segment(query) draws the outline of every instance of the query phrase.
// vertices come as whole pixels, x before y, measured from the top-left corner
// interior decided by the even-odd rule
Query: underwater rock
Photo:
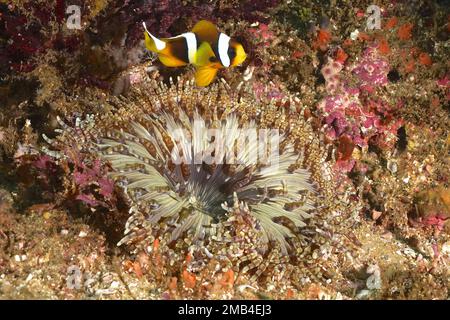
[[[416,210],[421,222],[423,226],[430,226],[435,228],[439,231],[445,230],[450,230],[450,226],[448,222],[450,219],[450,191],[448,188],[440,187],[430,189],[420,192],[416,197]]]

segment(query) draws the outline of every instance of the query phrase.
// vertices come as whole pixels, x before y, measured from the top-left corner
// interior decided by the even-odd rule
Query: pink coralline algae
[[[328,57],[328,61],[321,70],[321,72],[325,80],[326,89],[329,94],[333,94],[338,91],[342,90],[342,82],[339,74],[343,68],[342,64]]]
[[[40,156],[34,163],[34,165],[37,169],[44,170],[45,170],[51,167],[54,163],[53,159],[50,156],[46,155],[42,155],[44,156]]]
[[[443,78],[436,81],[439,87],[443,89],[441,90],[444,90],[446,97],[447,102],[450,101],[450,74],[448,74],[443,77]]]
[[[108,167],[98,159],[87,157],[86,153],[70,143],[62,148],[60,159],[56,162],[54,155],[50,157],[46,155],[42,156],[36,163],[36,167],[48,167],[49,163],[62,169],[69,178],[70,187],[65,187],[70,191],[66,199],[78,200],[86,204],[91,207],[95,207],[114,208],[117,201],[114,191],[114,181],[108,177]],[[75,130],[73,133],[76,134]]]
[[[39,156],[32,162],[32,166],[38,171],[38,180],[47,182],[61,175],[57,172],[62,169],[70,176],[70,196],[66,199],[78,200],[86,204],[90,207],[96,207],[113,208],[116,203],[116,197],[114,193],[114,181],[108,178],[108,168],[98,159],[91,160],[86,158],[84,154],[75,148],[72,148],[68,146],[63,153],[67,156],[58,160],[53,157],[44,154]]]
[[[448,217],[442,214],[435,214],[437,215],[432,215],[422,219],[422,221],[421,221],[424,226],[431,226],[436,228],[436,230],[441,231],[444,229],[444,226]]]
[[[359,63],[349,70],[356,78],[357,87],[350,87],[343,79],[342,71],[344,66],[330,58],[322,69],[322,73],[325,79],[326,90],[328,95],[319,103],[318,108],[322,113],[324,126],[327,136],[335,141],[345,136],[356,146],[367,147],[369,143],[375,144],[382,149],[389,149],[395,144],[397,131],[403,121],[393,118],[393,112],[399,105],[393,107],[386,102],[372,95],[376,88],[386,85],[388,81],[387,76],[389,69],[388,63],[379,57],[375,48],[368,48]],[[350,171],[355,163],[352,159],[338,159],[340,170]]]
[[[277,100],[281,100],[285,98],[285,94],[283,92],[283,88],[281,88],[279,84],[271,82],[269,85],[260,81],[254,81],[253,86],[253,92],[255,96],[256,99],[259,100],[265,98]]]
[[[266,47],[270,45],[271,41],[275,38],[275,34],[271,31],[270,30],[267,24],[261,23],[256,27],[248,28],[248,32],[257,39],[260,43],[262,45]]]
[[[340,94],[329,96],[319,103],[319,109],[324,113],[324,120],[328,137],[334,140],[345,134],[351,137],[353,143],[361,147],[366,147],[370,138],[378,134],[389,132],[392,139],[395,139],[396,131],[402,124],[398,121],[389,121],[391,109],[384,101],[372,100],[362,103],[360,97],[360,91],[346,88]]]
[[[358,100],[358,95],[350,95],[347,90],[342,94],[333,96],[329,96],[319,104],[319,108],[325,113],[325,123],[327,127],[327,135],[334,140],[345,134],[350,136],[355,144],[363,147],[367,145],[367,141],[361,136],[361,126],[366,126],[367,128],[371,126],[370,120],[373,117],[369,114],[364,113]],[[364,123],[360,123],[362,119]]]
[[[79,167],[75,168],[75,172],[73,174],[74,181],[80,193],[76,198],[92,206],[105,205],[106,203],[97,199],[94,194],[92,194],[93,189],[97,189],[97,192],[107,201],[113,200],[114,183],[112,180],[107,178],[101,163],[100,160],[95,160],[91,167],[87,166],[85,163],[81,163]]]
[[[438,213],[434,212],[425,217],[421,217],[416,220],[412,219],[409,219],[410,224],[414,227],[430,228],[436,232],[436,234],[438,234],[443,230],[444,230],[446,224],[449,220],[448,216],[442,213]]]
[[[54,160],[54,159],[47,155],[41,155],[32,163],[33,167],[37,169],[39,173],[38,177],[45,181],[48,181],[48,176],[53,175],[57,172],[57,166]]]
[[[361,88],[371,91],[375,87],[384,85],[388,83],[388,79],[387,76],[389,72],[389,65],[387,61],[380,57],[379,57],[377,49],[373,47],[369,47],[364,53],[361,61],[352,71],[356,76],[359,81]]]
[[[437,80],[437,84],[442,87],[449,88],[450,88],[450,75],[447,75],[441,79]]]

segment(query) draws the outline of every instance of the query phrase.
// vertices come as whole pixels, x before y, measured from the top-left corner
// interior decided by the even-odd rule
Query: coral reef
[[[175,299],[447,299],[449,295],[450,231],[449,213],[450,134],[449,11],[444,1],[377,1],[381,14],[380,28],[367,28],[369,1],[268,0],[260,1],[212,0],[70,1],[81,9],[81,26],[68,28],[67,1],[19,1],[0,2],[0,297],[9,298],[111,299],[116,298]],[[142,21],[158,36],[172,36],[187,31],[200,19],[209,19],[242,44],[249,55],[244,65],[232,71],[221,70],[215,83],[206,89],[194,88],[192,69],[165,68],[143,47]],[[174,164],[172,151],[183,146],[191,156],[194,146],[187,136],[198,137],[195,122],[218,129],[279,129],[283,164],[272,172],[267,165],[250,163],[248,153],[242,164],[217,166],[209,164]],[[198,150],[205,151],[210,139],[203,138]],[[190,133],[179,140],[173,128]]]

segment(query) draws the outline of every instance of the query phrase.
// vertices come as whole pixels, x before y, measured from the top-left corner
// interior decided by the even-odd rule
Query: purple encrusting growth
[[[387,77],[389,70],[389,65],[387,61],[379,56],[376,47],[368,47],[365,51],[360,62],[352,71],[355,74],[359,81],[361,86],[365,86],[374,87],[386,85],[389,82]]]
[[[326,132],[329,138],[336,140],[343,136],[348,136],[354,145],[361,147],[367,147],[369,143],[373,143],[382,149],[392,147],[397,130],[402,124],[402,120],[391,120],[393,111],[399,106],[392,106],[386,101],[377,98],[374,93],[377,88],[384,86],[388,83],[387,75],[389,71],[389,65],[386,60],[380,57],[376,48],[368,47],[361,60],[350,70],[356,78],[356,86],[350,86],[342,78],[343,65],[331,59],[321,70],[326,82],[327,96],[318,104],[318,108],[322,113]],[[345,165],[346,171],[352,170],[353,165]],[[350,159],[351,163],[355,163]]]
[[[76,148],[67,146],[64,153],[65,155],[64,165],[61,164],[62,159],[58,161],[54,158],[44,154],[40,156],[33,162],[33,166],[38,170],[40,179],[48,182],[51,176],[56,174],[58,167],[63,167],[70,171],[71,179],[71,194],[70,198],[80,201],[91,207],[96,207],[113,208],[116,204],[116,200],[114,192],[114,181],[108,177],[108,167],[103,164],[99,159],[88,159],[84,153]]]
[[[96,206],[100,205],[107,206],[107,202],[113,199],[114,184],[113,180],[107,178],[104,168],[100,160],[95,160],[93,164],[90,167],[83,162],[80,163],[73,174],[74,181],[80,193],[80,194],[75,198],[91,206]],[[92,192],[94,186],[94,189],[98,188],[98,193],[103,197],[105,201],[98,200]]]

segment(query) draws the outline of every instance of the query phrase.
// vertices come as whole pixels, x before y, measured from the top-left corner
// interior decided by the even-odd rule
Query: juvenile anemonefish
[[[147,30],[145,22],[143,24],[145,31],[145,42],[147,49],[158,54],[159,60],[165,65],[169,67],[175,67],[193,64],[196,68],[195,81],[198,86],[207,86],[213,81],[219,69],[241,64],[246,58],[246,54],[242,45],[235,41],[225,34],[218,31],[216,27],[209,21],[202,20],[197,23],[191,31],[174,37],[158,39]]]

